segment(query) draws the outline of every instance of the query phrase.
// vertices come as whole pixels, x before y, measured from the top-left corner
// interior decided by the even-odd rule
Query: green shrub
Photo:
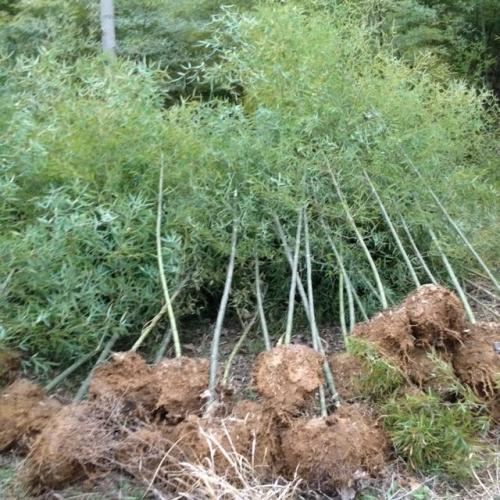
[[[384,424],[390,435],[397,454],[403,457],[413,469],[426,473],[440,473],[459,478],[468,477],[480,462],[478,451],[481,443],[481,439],[488,427],[488,419],[480,414],[481,406],[471,397],[455,403],[445,403],[435,393],[410,394],[391,400],[382,407]]]

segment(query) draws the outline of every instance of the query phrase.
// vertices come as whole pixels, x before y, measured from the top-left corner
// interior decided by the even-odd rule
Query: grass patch
[[[458,479],[468,478],[481,463],[480,452],[481,438],[488,429],[488,418],[480,414],[481,406],[471,397],[456,403],[444,403],[437,394],[430,393],[409,394],[389,400],[382,408],[383,422],[392,440],[396,453],[404,458],[412,469],[429,474],[443,474]]]

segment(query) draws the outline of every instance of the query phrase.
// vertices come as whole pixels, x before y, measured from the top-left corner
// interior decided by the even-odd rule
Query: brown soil
[[[360,390],[360,385],[362,378],[368,374],[368,368],[362,359],[348,353],[336,353],[330,356],[330,363],[335,383],[336,388],[342,400],[349,401],[362,397]]]
[[[456,374],[463,383],[469,386],[475,391],[478,396],[493,400],[498,397],[500,390],[500,355],[495,352],[493,342],[500,342],[500,323],[484,322],[478,322],[467,329],[464,336],[462,345],[455,354],[453,358],[453,364]]]
[[[320,487],[324,489],[351,486],[357,478],[365,474],[373,475],[379,472],[385,465],[389,447],[386,436],[378,427],[375,421],[358,405],[342,405],[336,413],[325,418],[315,418],[308,420],[299,420],[288,430],[284,432],[282,442],[283,452],[287,468],[287,475],[291,477],[297,472],[313,487]]]
[[[420,287],[407,297],[401,307],[405,310],[411,326],[411,331],[415,339],[415,345],[426,349],[434,346],[439,350],[452,352],[458,347],[465,325],[465,315],[463,306],[457,296],[447,289],[441,286],[431,284]]]
[[[112,433],[106,424],[106,419],[101,420],[97,416],[96,407],[91,403],[86,402],[79,405],[70,405],[65,407],[52,418],[34,443],[18,474],[18,481],[28,490],[33,492],[60,488],[92,474],[110,451],[112,447]]]
[[[405,308],[399,308],[385,311],[376,315],[368,321],[357,324],[353,330],[353,335],[357,336],[374,344],[382,355],[401,367],[406,366],[410,358],[411,353],[414,347],[414,339],[411,333],[410,323]]]
[[[21,367],[21,352],[5,349],[0,349],[0,385],[4,385],[12,383],[16,377]]]
[[[209,374],[209,360],[202,358],[194,358],[182,357],[175,359],[165,359],[154,368],[154,375],[160,391],[156,406],[170,422],[178,422],[189,414],[200,415],[205,401],[204,394],[208,388]]]
[[[148,366],[141,356],[133,352],[113,353],[113,360],[97,368],[94,373],[88,390],[88,400],[99,401],[101,406],[116,404],[116,401],[120,401],[125,410],[138,415],[149,414],[155,410],[160,392],[160,388],[156,382],[152,368]]]
[[[306,406],[311,400],[315,391],[320,387],[323,382],[322,365],[323,357],[307,346],[295,344],[287,346],[280,346],[260,354],[255,361],[253,372],[253,385],[256,391],[263,397],[273,402],[276,407],[292,409]]]
[[[25,451],[36,436],[40,433],[47,423],[60,409],[60,404],[55,400],[48,397],[40,386],[25,379],[19,379],[6,388],[0,395],[0,451],[16,446],[21,451]]]

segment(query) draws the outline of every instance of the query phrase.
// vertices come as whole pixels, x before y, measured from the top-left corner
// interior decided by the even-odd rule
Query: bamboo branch
[[[385,221],[391,232],[395,240],[399,250],[403,257],[414,283],[416,287],[420,287],[420,282],[414,268],[408,255],[400,239],[398,234],[386,209],[374,185],[368,175],[364,169],[364,175],[372,191],[372,192],[378,203]]]
[[[415,254],[426,273],[429,278],[433,284],[437,284],[437,280],[435,278],[427,265],[423,256],[419,250],[405,221],[401,216],[402,226],[406,234]]]
[[[347,346],[347,331],[345,318],[344,297],[343,275],[341,272],[339,275],[339,311],[341,330],[343,337],[344,345]]]
[[[163,177],[164,171],[162,162],[160,169],[158,193],[157,221],[156,224],[156,235],[157,257],[160,279],[164,296],[165,304],[168,314],[173,338],[175,353],[175,357],[180,357],[182,353],[179,335],[177,328],[175,316],[173,310],[165,275],[162,251],[161,236],[162,214],[163,186]]]
[[[263,305],[262,291],[261,288],[260,280],[259,261],[257,256],[255,259],[255,278],[256,290],[257,308],[260,321],[260,324],[265,346],[266,350],[271,350],[271,345],[269,333]]]
[[[476,323],[475,318],[469,303],[463,289],[460,284],[456,275],[451,265],[438,240],[433,230],[429,226],[428,230],[431,237],[441,257],[449,275],[454,286],[464,306],[466,314],[469,320],[472,324]]]
[[[331,177],[337,193],[345,213],[358,240],[363,250],[371,268],[377,285],[382,306],[384,309],[388,308],[388,304],[383,285],[375,263],[357,226],[352,215],[338,183],[330,167]]]
[[[209,405],[214,402],[216,398],[217,374],[219,350],[220,338],[231,287],[236,255],[237,237],[237,223],[236,219],[233,223],[231,242],[231,250],[224,289],[217,317],[213,335],[212,344],[210,363],[209,396]]]
[[[298,264],[300,251],[301,239],[302,211],[301,209],[299,212],[296,236],[295,245],[295,250],[293,260],[292,275],[289,294],[289,298],[287,320],[284,341],[285,345],[289,345],[291,341],[291,336],[293,325],[293,321],[295,298],[296,293],[297,275]]]

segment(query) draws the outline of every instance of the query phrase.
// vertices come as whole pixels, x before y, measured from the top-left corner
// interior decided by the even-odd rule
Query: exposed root
[[[276,347],[259,355],[254,365],[253,376],[253,385],[256,391],[262,396],[273,403],[277,408],[294,409],[306,406],[311,402],[314,393],[323,383],[322,367],[323,357],[309,347],[302,345],[289,345]]]
[[[63,487],[89,476],[102,464],[112,448],[113,432],[113,426],[107,426],[107,418],[99,418],[96,407],[90,403],[85,402],[79,405],[70,405],[65,407],[50,420],[34,444],[19,471],[17,478],[21,485],[29,491],[36,492]]]
[[[366,474],[373,475],[380,471],[384,466],[389,448],[386,436],[373,419],[357,405],[342,405],[336,413],[326,418],[315,418],[308,420],[299,420],[283,434],[282,444],[288,475],[293,476],[296,470],[312,487],[319,487],[325,490],[350,486],[359,478]]]
[[[6,388],[0,395],[0,451],[16,446],[19,451],[26,451],[33,440],[43,429],[47,423],[60,409],[61,405],[55,400],[48,397],[40,386],[25,379],[19,379]]]

